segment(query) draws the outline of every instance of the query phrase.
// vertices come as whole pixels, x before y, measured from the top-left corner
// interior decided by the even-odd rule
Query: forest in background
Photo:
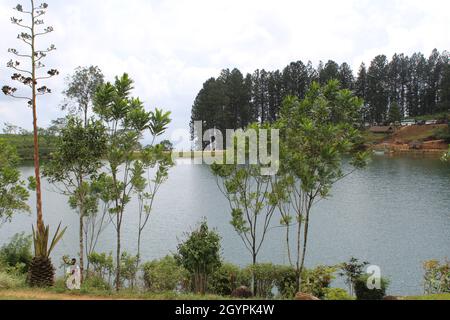
[[[450,109],[450,72],[449,53],[445,51],[441,53],[436,49],[427,57],[421,53],[415,53],[411,56],[396,54],[389,60],[386,55],[379,55],[374,58],[368,67],[362,62],[356,76],[348,63],[339,64],[334,61],[322,62],[315,68],[311,62],[305,64],[301,61],[292,62],[282,70],[268,71],[261,69],[245,75],[238,69],[224,69],[217,78],[212,77],[204,83],[193,104],[191,118],[191,131],[193,135],[193,121],[203,121],[204,127],[222,130],[244,128],[252,122],[271,123],[278,119],[281,103],[286,96],[292,95],[303,99],[312,82],[317,82],[323,85],[333,78],[339,80],[342,88],[351,90],[365,101],[361,116],[361,122],[376,123],[381,124],[400,120],[406,117],[412,118],[446,112]]]

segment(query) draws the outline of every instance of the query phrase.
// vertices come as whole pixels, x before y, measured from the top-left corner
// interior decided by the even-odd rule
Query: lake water
[[[355,173],[335,185],[330,199],[319,202],[312,215],[309,249],[306,264],[310,267],[322,264],[336,264],[347,260],[353,256],[381,267],[382,274],[391,280],[389,294],[409,295],[422,293],[422,262],[429,259],[444,259],[450,256],[450,167],[436,159],[401,157],[375,156],[367,169]],[[225,260],[242,265],[250,263],[250,256],[230,224],[229,208],[228,203],[218,189],[215,180],[207,166],[192,165],[182,159],[170,172],[170,179],[161,187],[150,222],[143,236],[142,254],[144,260],[160,258],[174,251],[183,233],[192,229],[203,217],[207,217],[209,224],[217,228],[223,239],[222,246]],[[55,266],[59,266],[62,254],[76,255],[78,243],[78,219],[76,213],[69,208],[65,197],[54,192],[52,186],[45,182],[43,186],[43,201],[45,222],[51,224],[53,232],[60,221],[69,229],[55,250],[53,259]],[[259,257],[259,262],[287,263],[283,231],[279,228],[273,228],[270,233]],[[123,230],[123,249],[133,254],[136,249],[136,203],[132,202],[127,209]],[[30,233],[35,217],[22,214],[15,216],[12,223],[4,225],[0,230],[0,245],[16,233],[24,231]],[[97,248],[97,252],[109,252],[115,249],[114,233],[112,226],[102,236]],[[33,175],[33,167],[21,167],[24,176]],[[30,207],[34,206],[33,195],[30,199]],[[337,281],[335,285],[342,286],[342,281]],[[274,226],[280,218],[274,217]]]

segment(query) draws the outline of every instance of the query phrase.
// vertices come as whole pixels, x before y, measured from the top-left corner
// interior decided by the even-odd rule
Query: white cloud
[[[158,106],[171,110],[174,118],[172,129],[188,126],[192,103],[203,82],[209,77],[218,75],[220,69],[237,67],[244,72],[250,72],[257,68],[275,69],[283,67],[293,60],[314,61],[333,59],[339,62],[347,61],[356,69],[363,60],[368,64],[375,55],[383,53],[389,56],[396,52],[411,53],[418,50],[428,55],[434,47],[444,51],[450,42],[448,13],[450,6],[447,1],[392,0],[374,1],[364,0],[318,1],[220,1],[202,0],[184,1],[112,0],[104,1],[84,0],[62,1],[48,0],[49,10],[45,18],[47,22],[55,27],[55,32],[44,39],[43,44],[55,43],[58,49],[46,62],[49,67],[58,67],[62,75],[48,84],[55,90],[53,95],[41,99],[39,124],[44,127],[53,119],[61,115],[58,106],[62,98],[60,93],[64,88],[64,77],[80,65],[99,65],[108,79],[127,71],[136,82],[136,95],[140,96],[148,108]],[[3,0],[0,6],[0,29],[3,33],[0,48],[0,80],[2,85],[9,82],[10,71],[4,66],[10,57],[6,49],[19,46],[14,34],[18,31],[9,21],[17,0]],[[6,97],[0,97],[0,123],[11,122],[31,128],[30,112],[22,102],[14,101]]]

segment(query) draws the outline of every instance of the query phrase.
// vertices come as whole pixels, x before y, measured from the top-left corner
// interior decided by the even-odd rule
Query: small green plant
[[[112,253],[107,254],[105,253],[100,253],[92,252],[88,258],[93,268],[93,276],[99,277],[108,283],[111,284],[113,273],[114,275],[114,263]]]
[[[27,236],[23,233],[14,235],[10,242],[2,247],[0,250],[0,263],[4,265],[9,268],[14,268],[18,272],[23,274],[27,272],[32,259],[32,254],[31,249],[32,241],[31,236]]]
[[[208,284],[208,291],[213,294],[224,296],[229,296],[238,288],[242,286],[248,286],[251,280],[251,278],[246,274],[242,271],[240,267],[233,264],[228,263],[224,263],[217,269],[211,275]]]
[[[5,272],[6,271],[0,271],[0,290],[4,290],[20,288],[24,286],[25,286],[25,280],[23,276],[20,276]]]
[[[324,290],[326,292],[325,293],[323,298],[326,300],[341,300],[339,301],[346,300],[354,300],[354,298],[348,294],[349,293],[345,290],[340,288],[328,288]]]
[[[221,248],[220,241],[221,239],[217,232],[209,229],[209,228],[205,219],[197,229],[186,235],[187,239],[178,245],[178,253],[175,257],[179,265],[183,266],[190,274],[192,278],[192,284],[195,293],[199,293],[203,295],[206,293],[209,276],[218,268],[221,266],[221,257],[220,252]]]
[[[301,291],[303,293],[307,293],[319,298],[323,298],[332,281],[335,279],[335,275],[337,268],[333,266],[319,266],[313,269],[305,269],[303,273],[302,272]]]
[[[362,276],[364,272],[365,267],[369,265],[369,262],[361,262],[353,257],[347,262],[342,263],[339,267],[339,276],[344,277],[345,281],[349,288],[350,295],[353,296],[354,294],[354,288],[356,280]]]
[[[357,300],[382,300],[386,295],[386,291],[389,285],[389,281],[387,279],[383,278],[380,279],[380,287],[378,290],[377,288],[371,289],[368,287],[368,283],[370,275],[365,274],[356,279],[355,284],[355,291]]]
[[[424,291],[426,295],[435,294],[450,293],[450,262],[446,261],[442,263],[436,260],[425,261],[423,267],[425,271],[424,280]]]
[[[179,266],[173,256],[167,256],[162,259],[149,262],[143,264],[142,267],[143,273],[143,277],[145,288],[151,292],[160,292],[175,291],[178,287],[182,286],[186,277],[186,270]]]
[[[253,275],[255,280],[255,296],[263,298],[273,298],[273,290],[277,281],[278,273],[278,267],[271,263],[262,263],[248,266],[245,271],[249,276]]]
[[[286,266],[280,266],[278,269],[278,275],[276,279],[276,286],[278,290],[280,296],[285,299],[290,299],[294,298],[297,292],[297,273],[294,267]]]

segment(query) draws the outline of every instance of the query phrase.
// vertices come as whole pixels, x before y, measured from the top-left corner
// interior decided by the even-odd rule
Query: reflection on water
[[[333,190],[333,197],[318,204],[313,213],[307,265],[336,264],[347,260],[352,256],[369,261],[381,267],[383,275],[391,279],[390,294],[420,294],[422,290],[422,262],[428,259],[443,259],[450,256],[450,196],[449,192],[450,178],[450,167],[435,159],[375,156],[373,160],[365,170],[357,172],[337,184]],[[216,183],[207,166],[191,165],[189,160],[180,159],[177,166],[171,169],[169,181],[161,187],[149,225],[144,232],[142,253],[144,260],[159,258],[175,250],[179,239],[199,222],[202,217],[207,217],[210,225],[217,228],[223,239],[223,254],[226,260],[243,265],[250,263],[250,256],[229,223],[229,205],[218,189]],[[54,253],[54,263],[57,267],[63,254],[76,255],[78,243],[78,222],[76,213],[70,209],[64,196],[55,193],[51,185],[44,183],[43,199],[45,222],[55,227],[61,221],[68,227],[68,231]],[[259,258],[259,262],[287,263],[282,229],[272,228]],[[123,232],[123,249],[132,253],[136,251],[137,225],[137,202],[132,202],[126,210]],[[11,224],[4,225],[0,232],[0,244],[16,233],[23,231],[30,232],[35,216],[17,215]],[[109,252],[115,249],[114,230],[110,227],[101,237],[97,251]],[[26,166],[21,169],[24,176],[31,176],[34,168]],[[274,227],[280,219],[274,217]],[[32,196],[29,204],[35,205]],[[338,281],[336,285],[344,285]]]

